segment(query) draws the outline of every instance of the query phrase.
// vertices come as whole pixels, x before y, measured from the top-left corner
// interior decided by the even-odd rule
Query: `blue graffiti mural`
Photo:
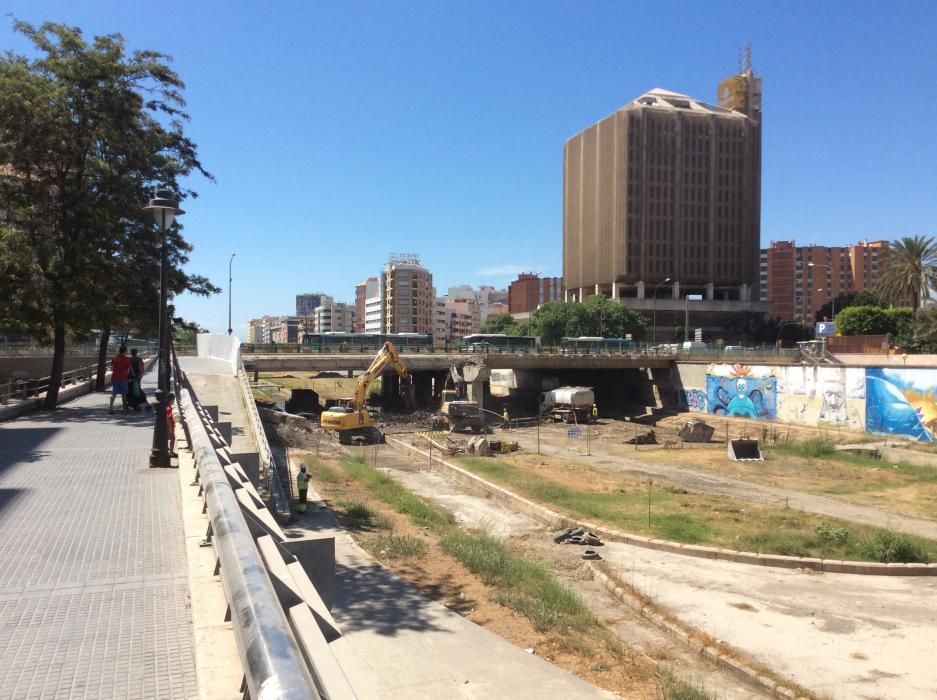
[[[933,442],[936,421],[933,416],[937,384],[937,372],[930,370],[897,370],[878,368],[868,368],[866,374],[866,428],[867,432],[902,435],[924,442]]]
[[[777,401],[776,378],[772,376],[758,378],[745,376],[726,377],[709,374],[707,378],[707,401],[709,408],[708,412],[713,414],[752,418],[762,420],[775,420],[777,416]]]

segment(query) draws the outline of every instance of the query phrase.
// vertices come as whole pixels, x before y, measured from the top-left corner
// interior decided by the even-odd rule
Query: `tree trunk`
[[[99,347],[97,371],[95,385],[95,391],[101,392],[106,389],[105,379],[108,348],[110,333],[110,327],[106,327],[102,330]]]
[[[47,392],[43,408],[47,410],[51,410],[56,408],[59,391],[62,382],[65,360],[65,349],[66,331],[64,321],[56,317],[54,324],[54,336],[52,369]]]

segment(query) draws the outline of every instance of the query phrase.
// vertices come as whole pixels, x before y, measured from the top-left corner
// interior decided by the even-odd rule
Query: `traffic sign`
[[[815,333],[817,337],[835,335],[836,331],[835,324],[834,322],[817,322]]]

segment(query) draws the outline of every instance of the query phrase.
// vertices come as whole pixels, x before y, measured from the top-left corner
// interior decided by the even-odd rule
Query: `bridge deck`
[[[0,425],[0,696],[7,698],[192,698],[198,695],[178,478],[176,471],[148,469],[153,414],[107,414],[107,394],[93,394],[69,403],[56,412],[38,414]]]

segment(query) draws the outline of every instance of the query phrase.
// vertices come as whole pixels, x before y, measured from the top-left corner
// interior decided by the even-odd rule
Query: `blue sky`
[[[166,1],[159,3],[56,0],[4,0],[6,11],[27,22],[50,20],[80,26],[88,36],[119,31],[131,46],[169,53],[185,83],[191,122],[187,129],[218,184],[194,180],[200,198],[186,203],[185,236],[195,247],[189,269],[209,276],[226,293],[206,300],[183,296],[176,304],[181,314],[219,332],[227,328],[228,255],[234,251],[233,320],[238,335],[252,316],[292,312],[296,293],[321,290],[350,302],[355,282],[378,273],[390,252],[418,252],[441,293],[457,284],[505,286],[520,270],[562,275],[562,152],[564,140],[653,87],[662,87],[714,102],[716,83],[737,70],[740,47],[751,42],[754,68],[764,81],[762,239],[832,244],[937,232],[937,79],[937,2],[432,2]],[[0,24],[0,45],[23,53],[28,48],[6,17]]]

